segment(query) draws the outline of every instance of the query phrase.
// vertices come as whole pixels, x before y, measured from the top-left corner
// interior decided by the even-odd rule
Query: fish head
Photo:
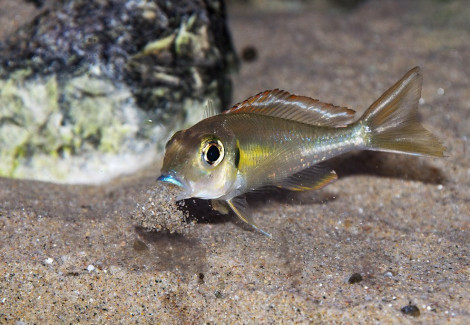
[[[167,142],[163,164],[161,171],[161,175],[158,180],[176,185],[181,188],[181,193],[177,199],[182,199],[194,197],[205,199],[215,199],[226,195],[233,186],[237,176],[236,157],[236,144],[234,136],[224,131],[218,132],[213,130],[209,131],[198,128],[197,125],[186,130],[179,131]]]

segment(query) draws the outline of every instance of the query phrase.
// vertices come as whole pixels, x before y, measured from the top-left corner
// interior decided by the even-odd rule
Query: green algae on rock
[[[123,0],[91,1],[70,0],[57,2],[0,44],[0,176],[77,183],[98,183],[124,173],[129,173],[152,162],[157,156],[170,134],[187,124],[191,124],[202,117],[207,100],[211,100],[218,109],[229,100],[230,92],[229,70],[236,65],[231,42],[225,23],[225,9],[221,1],[191,1],[180,5],[163,1]]]

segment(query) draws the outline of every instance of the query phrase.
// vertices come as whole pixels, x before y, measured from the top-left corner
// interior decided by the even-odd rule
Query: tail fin
[[[367,145],[368,149],[373,150],[404,153],[414,155],[418,155],[442,157],[445,148],[435,136],[421,125],[418,120],[417,113],[418,101],[421,95],[422,77],[419,67],[415,67],[408,72],[405,76],[389,89],[369,107],[359,122],[367,128]]]

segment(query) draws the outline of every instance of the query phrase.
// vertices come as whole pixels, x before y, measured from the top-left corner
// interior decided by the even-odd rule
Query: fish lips
[[[173,184],[179,187],[183,188],[185,187],[183,183],[176,177],[174,175],[168,174],[163,174],[157,178],[157,181],[159,181]]]
[[[157,179],[157,181],[159,181],[172,184],[177,186],[183,190],[181,194],[178,196],[177,200],[184,199],[188,197],[188,193],[190,189],[188,185],[184,182],[174,175],[170,173],[171,174],[164,174],[160,175]]]

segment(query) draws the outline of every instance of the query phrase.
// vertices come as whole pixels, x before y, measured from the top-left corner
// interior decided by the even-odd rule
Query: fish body
[[[253,114],[222,114],[207,119],[196,126],[202,131],[216,135],[221,142],[233,144],[230,149],[225,151],[234,153],[232,168],[225,170],[226,179],[220,176],[219,180],[223,179],[224,186],[218,186],[211,188],[206,196],[199,195],[199,198],[227,200],[249,191],[271,185],[282,187],[282,180],[293,174],[301,171],[342,153],[362,148],[364,147],[364,139],[361,135],[362,130],[360,125],[352,125],[348,127],[340,128],[315,126],[291,120],[285,120],[270,116]],[[216,194],[215,188],[224,190]],[[224,126],[221,130],[214,126]],[[181,136],[186,137],[185,132]]]
[[[167,144],[160,180],[182,187],[180,199],[193,197],[216,200],[218,206],[225,205],[244,221],[263,233],[269,235],[257,226],[246,211],[247,207],[244,193],[271,186],[297,191],[318,189],[337,179],[337,175],[328,165],[328,159],[353,150],[369,150],[393,152],[424,156],[442,156],[445,149],[437,138],[419,124],[417,117],[417,107],[421,92],[422,76],[417,66],[409,72],[370,106],[359,120],[354,121],[354,110],[323,103],[317,100],[302,96],[296,96],[278,89],[263,92],[236,105],[224,113],[206,118],[190,128],[176,133]]]

